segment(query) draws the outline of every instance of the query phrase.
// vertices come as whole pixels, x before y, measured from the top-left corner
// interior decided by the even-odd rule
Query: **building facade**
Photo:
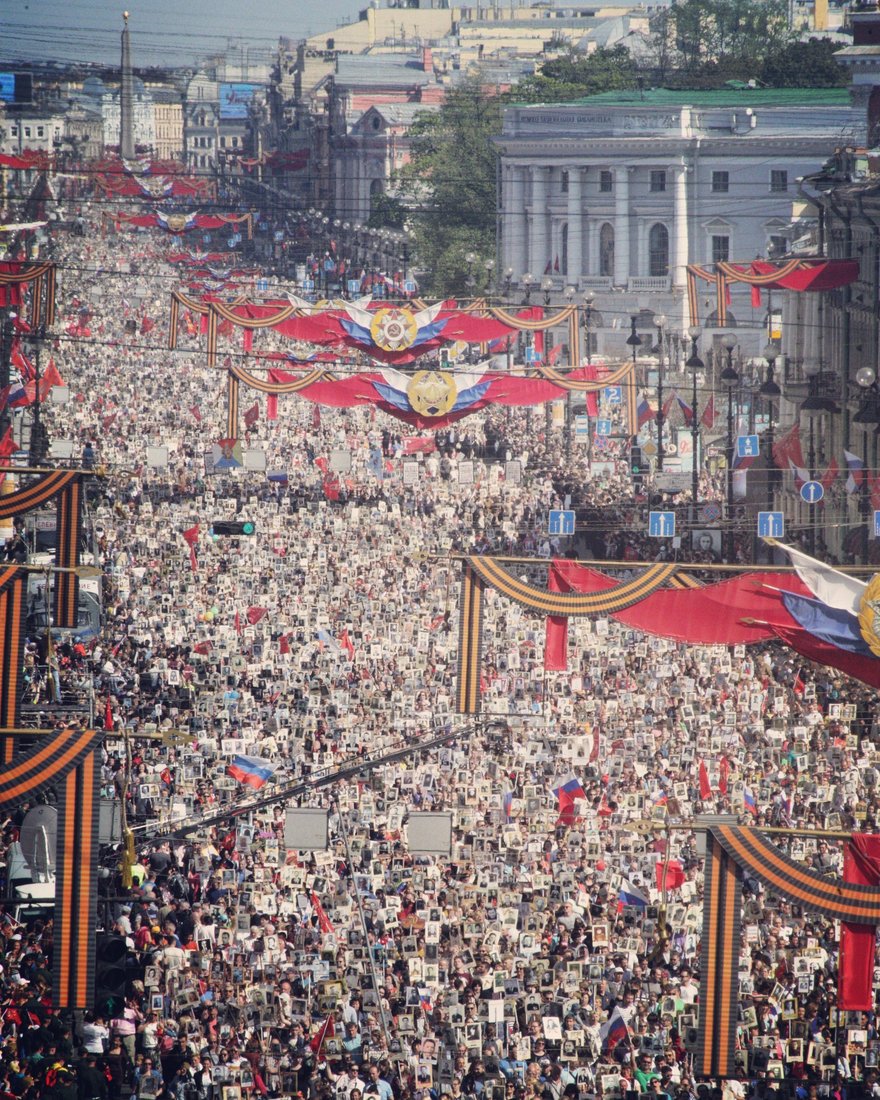
[[[515,107],[506,111],[499,145],[499,269],[516,285],[527,272],[536,283],[549,274],[557,291],[568,285],[596,293],[596,305],[620,316],[649,308],[668,317],[670,328],[687,329],[686,266],[785,253],[798,178],[817,170],[846,136],[856,141],[864,129],[863,116],[852,110],[846,89],[776,90],[747,88],[708,92],[604,93],[568,105]],[[732,322],[754,324],[759,341],[764,334],[746,293],[733,292]]]

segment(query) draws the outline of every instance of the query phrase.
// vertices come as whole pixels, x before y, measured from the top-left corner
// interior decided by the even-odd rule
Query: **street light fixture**
[[[801,405],[799,411],[807,420],[809,429],[808,440],[808,455],[809,477],[811,481],[815,479],[816,470],[815,427],[825,413],[839,413],[839,408],[832,399],[821,395],[819,391],[819,374],[810,374],[808,395]],[[810,520],[808,544],[810,553],[814,555],[816,546],[815,517],[815,504],[810,503]]]
[[[535,280],[534,276],[531,272],[527,272],[522,275],[521,280],[524,290],[524,298],[522,304],[528,306],[530,303],[531,290]]]
[[[664,356],[663,335],[667,319],[662,313],[654,316],[654,324],[657,331],[657,342],[656,347],[658,358],[657,400],[658,404],[656,418],[657,448],[657,470],[662,473],[663,469],[664,457],[663,429],[664,425],[663,396],[664,368]]]
[[[541,281],[541,289],[543,293],[544,301],[544,306],[550,306],[551,294],[554,285],[552,277],[548,275],[544,275]]]
[[[729,333],[722,336],[721,342],[726,354],[726,364],[720,375],[720,380],[727,390],[727,464],[726,497],[727,540],[726,561],[733,562],[735,554],[735,548],[733,524],[733,492],[734,436],[733,394],[740,381],[740,376],[733,366],[733,353],[737,343],[736,337]]]
[[[700,326],[692,326],[687,330],[692,343],[691,354],[684,365],[691,371],[693,377],[691,419],[692,453],[692,506],[695,511],[698,500],[699,492],[699,478],[698,455],[700,432],[699,428],[697,383],[698,373],[705,369],[705,365],[698,353],[698,340],[702,330]]]
[[[583,297],[583,305],[584,309],[583,324],[585,335],[586,354],[587,364],[591,366],[592,360],[592,324],[595,319],[593,313],[593,304],[595,295],[593,291],[589,290],[584,292]]]
[[[880,394],[875,371],[869,367],[863,367],[856,373],[856,382],[862,389],[864,395],[861,405],[853,417],[853,423],[861,424],[863,431],[863,456],[864,467],[861,473],[861,482],[859,488],[859,511],[862,522],[861,541],[861,556],[863,565],[867,563],[868,557],[869,524],[870,508],[870,492],[868,472],[875,462],[869,463],[868,451],[869,429],[873,426],[875,441],[877,428],[880,423]]]

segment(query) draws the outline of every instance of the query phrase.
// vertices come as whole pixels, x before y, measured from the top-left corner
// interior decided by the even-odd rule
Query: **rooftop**
[[[796,107],[847,106],[850,101],[848,88],[763,88],[736,87],[705,91],[658,89],[605,92],[558,104],[543,104],[542,107],[605,106],[676,108],[687,106],[696,108],[727,107],[763,107],[786,106]]]

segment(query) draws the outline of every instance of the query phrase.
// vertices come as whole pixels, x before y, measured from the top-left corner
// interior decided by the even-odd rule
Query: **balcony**
[[[668,292],[670,288],[670,276],[652,277],[630,277],[628,281],[628,292],[648,292],[661,293]]]
[[[582,290],[593,290],[602,291],[611,290],[612,286],[612,276],[601,276],[591,275],[589,276],[581,276],[579,283]]]

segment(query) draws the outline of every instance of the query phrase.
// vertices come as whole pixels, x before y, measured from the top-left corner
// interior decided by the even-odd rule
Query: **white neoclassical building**
[[[851,108],[847,89],[758,89],[739,87],[721,91],[697,92],[661,90],[606,93],[565,105],[515,106],[506,110],[499,148],[498,266],[515,287],[528,272],[537,286],[549,273],[557,295],[567,285],[596,292],[596,307],[620,319],[646,309],[667,315],[670,328],[686,329],[686,264],[745,260],[782,253],[789,245],[793,203],[798,200],[798,178],[816,172],[837,147],[863,140],[864,112]],[[748,291],[734,291],[731,314],[740,327],[762,329]]]

